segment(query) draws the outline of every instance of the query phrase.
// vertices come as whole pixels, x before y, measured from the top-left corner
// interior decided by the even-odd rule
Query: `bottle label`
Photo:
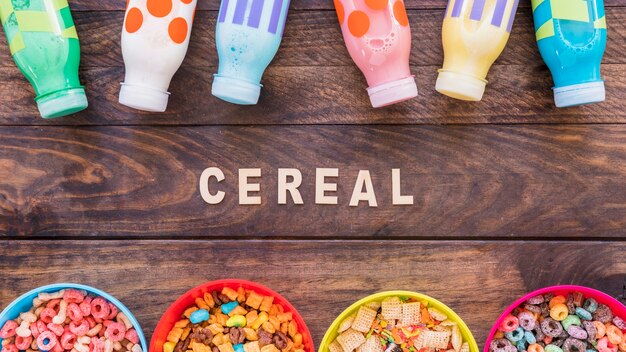
[[[535,20],[536,36],[537,41],[555,36],[555,20],[565,20],[589,23],[595,29],[606,29],[606,20],[604,14],[599,15],[597,6],[595,6],[595,1],[579,0],[532,0],[532,9]]]
[[[29,32],[42,32],[53,33],[64,38],[68,38],[79,39],[73,22],[70,10],[67,0],[48,0],[40,1],[41,5],[39,9],[33,9],[37,7],[30,4],[30,1],[20,1],[20,2],[9,0],[0,0],[0,21],[5,29],[10,48],[11,54],[14,55],[27,47],[22,33]]]
[[[501,28],[505,22],[507,32],[511,32],[512,27],[519,0],[450,0],[448,6],[452,8],[450,15],[453,18],[459,18],[467,16],[469,11],[469,19],[475,21],[481,21],[485,16],[485,10],[488,8],[493,8],[493,15],[491,19],[491,25]],[[507,22],[505,20],[505,16],[509,14]],[[450,12],[448,7],[446,14]],[[512,3],[512,7],[508,5]]]
[[[289,4],[289,0],[222,0],[218,20],[221,24],[227,22],[227,17],[230,17],[232,24],[241,25],[245,25],[252,28],[259,28],[261,24],[265,10],[270,12],[264,16],[269,16],[269,21],[266,28],[269,33],[276,34],[280,32],[281,37],[284,28],[287,12],[284,8],[288,8]]]

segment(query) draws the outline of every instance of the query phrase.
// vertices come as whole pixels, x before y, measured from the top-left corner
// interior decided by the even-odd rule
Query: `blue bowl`
[[[87,292],[104,298],[116,306],[120,312],[123,312],[128,318],[137,332],[143,352],[148,352],[146,340],[142,330],[138,322],[129,309],[114,297],[107,293],[92,287],[78,284],[68,283],[60,283],[43,286],[30,291],[17,298],[0,313],[0,329],[9,320],[13,320],[19,317],[20,313],[28,311],[32,308],[32,302],[41,292],[50,293],[57,292],[63,289],[72,289],[83,290]],[[2,339],[0,339],[1,345]]]

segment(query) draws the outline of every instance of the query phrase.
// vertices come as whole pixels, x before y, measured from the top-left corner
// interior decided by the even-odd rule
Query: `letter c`
[[[200,191],[202,197],[205,202],[209,204],[218,204],[222,202],[225,196],[225,192],[219,190],[216,194],[211,194],[209,188],[209,181],[211,177],[215,177],[218,182],[224,181],[225,177],[224,173],[217,167],[211,167],[204,170],[201,175],[199,183]]]

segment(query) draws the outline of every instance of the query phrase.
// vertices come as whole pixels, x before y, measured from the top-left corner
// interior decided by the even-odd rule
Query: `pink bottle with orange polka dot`
[[[181,65],[186,55],[197,0],[128,0],[122,35],[122,51],[126,69],[125,79],[122,85],[118,101],[123,105],[142,110],[156,112],[162,112],[166,110],[170,93],[168,89],[172,78]]]
[[[403,0],[334,0],[336,10],[347,48],[352,58],[365,76],[369,86],[368,91],[372,105],[376,108],[393,104],[413,98],[418,95],[416,84],[409,67],[409,58],[411,47],[411,35],[408,18]]]

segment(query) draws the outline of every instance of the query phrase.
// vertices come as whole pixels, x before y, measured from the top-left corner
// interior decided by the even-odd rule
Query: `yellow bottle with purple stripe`
[[[80,55],[79,41],[67,0],[0,0],[0,20],[4,28],[8,41],[11,53],[18,67],[33,86],[36,94],[36,101],[41,115],[45,118],[52,118],[68,115],[85,109],[88,105],[84,89],[80,84],[78,74]]]
[[[487,84],[486,77],[490,68],[503,51],[509,39],[518,5],[518,0],[449,0],[444,19],[442,33],[443,37],[444,59],[443,67],[439,72],[435,90],[443,94],[457,99],[469,101],[481,101]]]
[[[554,96],[556,107],[563,107],[572,106],[605,101],[605,88],[600,71],[601,62],[606,48],[607,31],[603,0],[532,0],[532,7],[537,41],[541,55],[551,72],[554,82]]]

